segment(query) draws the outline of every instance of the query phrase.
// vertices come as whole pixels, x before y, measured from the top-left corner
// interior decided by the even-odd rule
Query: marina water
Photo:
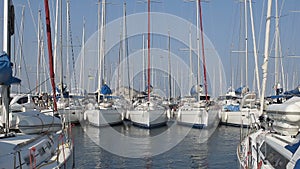
[[[76,147],[75,148],[75,168],[79,169],[94,168],[211,168],[215,169],[226,168],[230,169],[234,168],[238,168],[236,153],[236,147],[239,141],[240,135],[240,128],[224,126],[218,126],[207,142],[199,143],[199,133],[202,131],[198,129],[191,129],[184,139],[174,147],[164,153],[153,156],[141,158],[132,158],[124,157],[110,153],[102,148],[91,139],[93,133],[97,134],[106,128],[98,128],[89,126],[88,130],[84,127],[78,125],[73,128],[73,135]],[[129,134],[136,137],[144,137],[156,135],[167,129],[167,127],[164,127],[150,130],[138,128],[130,125],[119,125],[112,128],[122,134]],[[186,126],[181,126],[177,125],[176,130],[180,131]],[[146,142],[140,142],[141,146],[148,146]]]

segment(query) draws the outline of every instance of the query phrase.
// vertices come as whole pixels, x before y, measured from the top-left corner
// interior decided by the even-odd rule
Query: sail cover
[[[9,59],[9,57],[5,52],[1,52],[3,53],[0,53],[0,84],[3,85],[8,85],[16,83],[20,83],[21,81],[20,79],[13,77],[12,76],[12,64]]]
[[[108,94],[112,94],[112,92],[108,85],[104,84],[101,88],[101,94],[107,95]]]

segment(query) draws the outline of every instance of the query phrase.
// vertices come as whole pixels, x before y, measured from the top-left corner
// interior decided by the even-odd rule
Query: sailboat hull
[[[160,109],[158,110],[131,110],[126,114],[129,114],[131,122],[135,125],[139,127],[146,128],[153,128],[163,126],[167,124],[167,120],[168,120],[166,112],[164,109]]]
[[[180,109],[178,113],[177,119],[177,123],[181,125],[189,126],[195,128],[201,128],[199,129],[206,127],[208,124],[208,114],[206,110],[201,108],[195,108],[197,109],[190,110]]]
[[[244,109],[246,110],[236,111],[222,111],[220,112],[221,120],[221,124],[231,126],[241,127],[240,126],[246,127],[252,124],[253,123],[258,121],[259,115],[260,113],[258,109]]]
[[[121,124],[123,122],[122,117],[123,117],[122,113],[123,114],[121,110],[113,108],[109,109],[98,109],[86,110],[85,114],[87,122],[90,124],[94,126],[100,127],[104,126],[115,125]]]

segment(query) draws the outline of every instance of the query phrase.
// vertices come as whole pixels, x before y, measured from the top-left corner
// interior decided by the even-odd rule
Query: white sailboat
[[[270,23],[272,0],[268,0],[266,28],[265,45],[263,72],[263,79],[261,105],[261,113],[265,109],[265,114],[261,120],[261,128],[257,130],[253,130],[244,138],[241,141],[237,148],[237,155],[240,168],[251,168],[255,169],[268,168],[286,168],[291,169],[300,167],[300,147],[299,149],[300,141],[299,133],[300,123],[300,98],[296,96],[293,97],[281,104],[275,104],[264,107],[264,99],[266,84],[269,50],[269,45]],[[248,2],[251,6],[251,0]]]
[[[206,67],[204,51],[204,42],[202,22],[202,17],[200,1],[198,0],[196,1],[197,9],[197,28],[198,28],[200,22],[200,29],[197,29],[197,47],[198,71],[197,79],[197,83],[200,83],[200,53],[199,55],[200,49],[200,35],[201,32],[202,52],[203,59],[204,79],[204,85],[205,93],[202,85],[193,85],[190,92],[191,96],[181,99],[181,105],[179,108],[177,116],[177,123],[189,126],[195,128],[212,128],[216,127],[215,123],[219,123],[219,115],[218,117],[219,110],[219,106],[210,100],[210,96],[208,96],[206,76]],[[191,60],[191,49],[191,31],[190,34],[190,58]],[[191,72],[192,75],[192,61],[190,61]],[[193,80],[190,80],[190,84],[191,82]]]
[[[247,1],[244,1],[245,29],[245,71],[246,86],[239,88],[241,91],[241,99],[237,99],[234,92],[231,92],[232,97],[224,103],[220,102],[221,106],[223,107],[220,113],[221,120],[221,124],[239,127],[247,127],[254,123],[259,123],[258,119],[261,114],[256,103],[256,94],[253,92],[249,92],[248,85],[248,22],[247,13],[248,15],[247,8]],[[256,42],[255,44],[254,28],[252,10],[252,6],[250,6],[252,32],[253,38],[253,42],[255,65],[255,71],[257,83],[259,84],[258,68],[257,63]],[[259,93],[261,87],[257,86]],[[241,78],[241,82],[244,80]],[[241,70],[241,75],[243,74]],[[231,99],[234,98],[234,100]]]
[[[79,118],[81,114],[82,114],[84,110],[82,106],[80,105],[78,99],[80,98],[75,95],[71,95],[69,90],[71,89],[67,90],[67,86],[63,83],[63,63],[61,62],[61,74],[59,89],[60,98],[58,99],[57,104],[59,114],[61,115],[65,122],[70,122],[75,124],[79,123]],[[70,33],[70,1],[68,0],[66,1],[67,19],[67,24],[66,22],[67,28],[67,42],[69,45],[70,39],[69,41]],[[69,46],[66,51],[68,53],[66,54],[67,60],[67,71],[68,77],[71,77],[68,64],[69,65],[70,64],[68,60],[69,60]],[[60,5],[57,9],[62,9],[62,3],[60,0]],[[60,23],[60,27],[61,27],[60,31],[62,31],[62,20]],[[69,79],[69,87],[71,87],[71,79]],[[62,15],[62,10],[60,10],[60,15]],[[62,44],[61,45],[60,49],[62,50]],[[62,43],[62,39],[59,41]],[[60,53],[62,57],[62,51]],[[62,61],[63,60],[61,57],[61,61]]]
[[[138,100],[133,104],[135,109],[131,110],[127,110],[127,115],[133,124],[137,126],[150,129],[150,128],[159,127],[167,124],[168,119],[167,116],[167,110],[164,106],[160,105],[162,104],[155,96],[151,96],[151,91],[152,87],[150,84],[150,73],[151,69],[150,64],[150,4],[150,0],[148,0],[148,53],[148,73],[147,71],[148,77],[147,75],[148,81],[146,90],[147,94],[147,97],[145,96],[138,98]]]
[[[12,76],[12,69],[9,56],[10,52],[10,39],[13,34],[13,30],[12,28],[14,15],[13,10],[13,5],[11,0],[4,0],[4,30],[3,49],[5,53],[0,55],[1,70],[0,77],[2,92],[1,91],[2,100],[2,104],[0,132],[0,164],[1,168],[58,168],[63,166],[66,167],[66,162],[72,153],[72,142],[65,139],[65,134],[60,127],[59,131],[48,131],[41,134],[10,133],[10,125],[9,114],[10,110],[9,105],[9,85],[20,81]],[[48,1],[46,0],[44,5],[48,7]],[[24,119],[30,124],[32,119],[28,120]],[[27,112],[22,112],[23,114],[27,114]],[[44,9],[49,12],[48,8]]]
[[[98,31],[99,29],[98,36],[98,46],[99,44],[98,53],[98,59],[99,63],[98,72],[98,84],[97,99],[97,103],[95,104],[90,103],[87,107],[87,109],[85,112],[85,120],[90,124],[98,127],[103,126],[122,124],[125,111],[122,105],[118,104],[120,98],[111,96],[112,92],[108,85],[102,83],[102,78],[104,79],[103,65],[104,63],[104,41],[105,31],[104,33],[105,25],[105,11],[106,1],[102,0],[102,10],[101,25],[100,22],[100,0],[98,2]]]
[[[239,126],[246,127],[247,127],[256,122],[258,123],[260,112],[255,104],[256,102],[256,94],[254,93],[248,93],[241,99],[239,104],[236,100],[238,99],[232,100],[225,100],[227,101],[225,105],[221,105],[223,106],[221,113],[220,111],[221,123],[222,124],[227,125],[241,127]]]

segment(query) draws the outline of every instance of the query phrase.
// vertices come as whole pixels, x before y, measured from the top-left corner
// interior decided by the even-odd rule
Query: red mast
[[[148,101],[150,101],[150,0],[148,0]]]
[[[198,0],[199,9],[200,21],[200,28],[201,38],[202,48],[203,64],[204,77],[204,81],[205,91],[206,101],[208,101],[208,93],[207,84],[206,69],[205,53],[204,50],[204,37],[203,32],[202,17],[201,2],[201,0]]]
[[[45,9],[46,19],[47,36],[48,50],[49,63],[50,75],[51,82],[53,93],[53,97],[54,111],[57,111],[56,96],[55,83],[54,78],[53,61],[52,48],[51,33],[50,18],[49,11],[48,0],[44,0]]]

